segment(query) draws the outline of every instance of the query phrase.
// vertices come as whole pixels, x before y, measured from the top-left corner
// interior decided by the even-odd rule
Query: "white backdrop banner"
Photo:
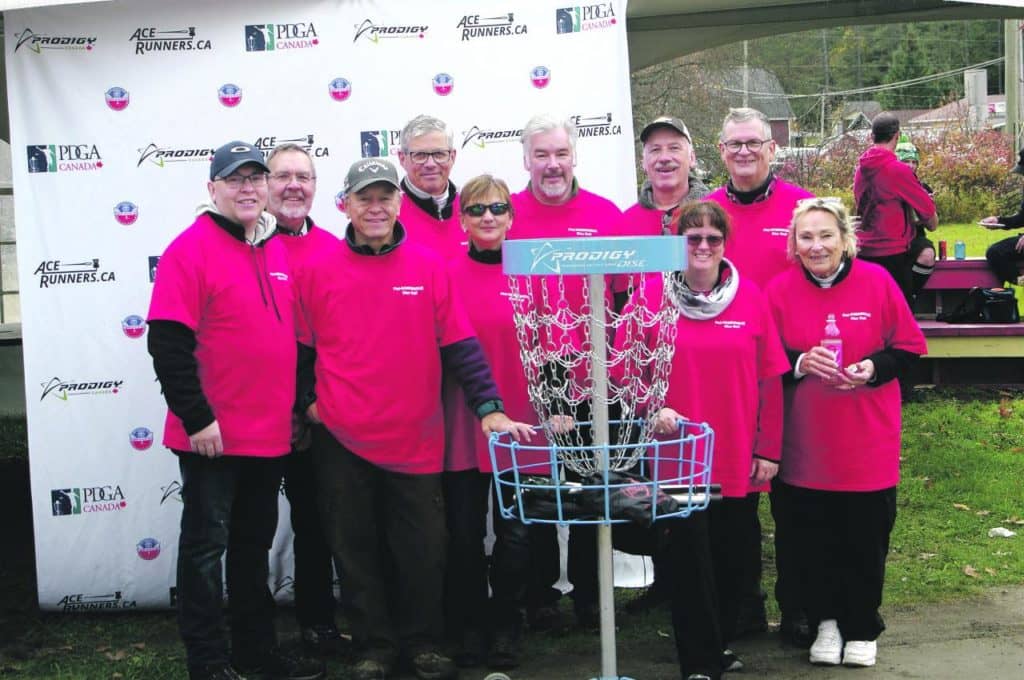
[[[455,129],[455,183],[487,170],[506,179],[515,191],[527,183],[518,134],[531,115],[544,112],[573,117],[580,130],[577,173],[582,185],[626,207],[636,200],[624,0],[566,7],[565,0],[434,0],[252,0],[242,3],[139,0],[7,12],[5,21],[34,523],[40,606],[50,611],[112,610],[173,605],[180,503],[177,460],[160,446],[165,406],[146,349],[144,322],[159,254],[190,221],[205,192],[211,150],[232,139],[252,141],[266,151],[286,140],[308,147],[317,162],[318,186],[312,217],[337,234],[347,221],[335,205],[347,165],[362,156],[397,156],[399,130],[417,113],[436,114]],[[282,519],[272,557],[272,576],[278,598],[291,598],[291,545],[286,502],[281,494]]]

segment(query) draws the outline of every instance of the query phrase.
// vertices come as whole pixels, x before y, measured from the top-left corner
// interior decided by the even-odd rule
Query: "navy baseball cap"
[[[270,171],[264,159],[262,151],[252,144],[236,140],[223,145],[215,151],[210,168],[210,180],[226,177],[245,164],[254,163],[266,172]]]

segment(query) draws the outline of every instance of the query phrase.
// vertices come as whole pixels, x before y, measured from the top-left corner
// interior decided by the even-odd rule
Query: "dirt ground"
[[[976,678],[987,680],[1024,680],[1024,586],[991,592],[983,598],[941,605],[923,605],[883,612],[888,628],[879,640],[878,664],[870,669],[810,666],[805,651],[782,646],[776,633],[770,632],[739,641],[732,646],[746,664],[744,671],[725,675],[726,680],[750,680],[756,678],[834,680],[924,679],[936,680]],[[625,631],[619,631],[618,670],[621,675],[639,680],[677,680],[679,675],[670,638],[659,635],[656,640],[624,640]],[[519,670],[506,674],[513,680],[585,680],[596,677],[600,669],[599,643],[596,636],[589,650],[574,640],[572,656],[562,653],[557,661],[539,656],[526,661]],[[461,680],[483,680],[488,672],[472,670],[460,673]],[[620,625],[628,626],[627,618]]]

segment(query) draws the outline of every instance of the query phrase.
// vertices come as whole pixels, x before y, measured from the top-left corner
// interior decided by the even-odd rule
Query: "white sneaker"
[[[829,619],[819,622],[817,636],[810,648],[809,660],[811,664],[830,665],[840,665],[843,643],[836,619]]]
[[[874,666],[876,662],[877,648],[877,642],[873,640],[871,641],[849,641],[845,643],[843,654],[843,665],[857,667],[867,667]]]

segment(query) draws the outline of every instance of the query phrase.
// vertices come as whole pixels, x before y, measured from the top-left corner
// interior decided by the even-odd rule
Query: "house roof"
[[[964,118],[967,114],[968,107],[966,97],[937,108],[920,112],[906,122],[912,125],[922,126],[937,123],[943,123]],[[987,95],[987,102],[990,116],[996,113],[997,104],[1005,104],[1006,98],[1004,94]],[[1005,108],[1002,114],[1005,118]]]

